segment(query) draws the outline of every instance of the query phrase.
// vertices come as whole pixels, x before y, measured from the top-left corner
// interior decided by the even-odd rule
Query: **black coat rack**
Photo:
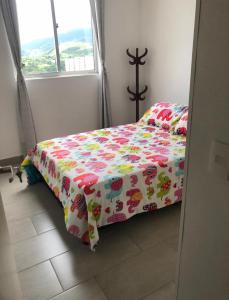
[[[130,95],[131,95],[130,100],[136,102],[136,122],[138,122],[139,118],[139,105],[140,101],[144,101],[145,100],[145,96],[144,95],[147,91],[148,90],[148,86],[144,86],[146,87],[140,92],[139,73],[139,66],[141,65],[145,65],[146,62],[142,60],[148,53],[148,49],[146,48],[145,47],[145,52],[140,57],[139,54],[139,50],[140,49],[136,48],[136,56],[135,56],[130,53],[129,49],[127,49],[126,53],[132,60],[129,61],[130,65],[136,65],[136,90],[135,92],[131,91],[130,87],[128,85],[127,90]]]

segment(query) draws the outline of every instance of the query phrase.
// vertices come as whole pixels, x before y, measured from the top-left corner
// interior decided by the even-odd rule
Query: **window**
[[[24,75],[26,76],[55,73],[95,71],[95,60],[91,13],[89,0],[17,0],[17,4],[22,61]]]

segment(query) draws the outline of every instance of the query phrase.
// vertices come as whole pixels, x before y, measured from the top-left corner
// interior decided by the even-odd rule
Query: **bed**
[[[49,140],[39,143],[35,147],[28,155],[23,164],[29,177],[33,168],[38,171],[41,176],[60,201],[64,209],[65,221],[68,232],[78,237],[84,242],[89,244],[91,249],[94,250],[99,240],[99,228],[114,223],[124,221],[139,213],[150,212],[181,201],[183,184],[186,138],[184,134],[174,134],[174,130],[168,130],[168,123],[172,122],[168,107],[157,103],[156,114],[166,108],[167,112],[161,119],[163,126],[159,126],[152,117],[152,111],[155,115],[155,104],[138,123],[131,124],[87,132]],[[180,120],[185,109],[179,106],[179,114],[176,109],[175,118],[176,122],[172,126]]]

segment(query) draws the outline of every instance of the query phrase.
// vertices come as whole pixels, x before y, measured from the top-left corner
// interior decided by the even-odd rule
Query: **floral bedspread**
[[[64,208],[66,227],[69,232],[90,244],[91,249],[95,248],[99,240],[98,228],[105,225],[123,221],[139,213],[155,210],[177,202],[181,201],[184,171],[185,148],[186,142],[185,137],[174,135],[159,128],[136,123],[64,137],[50,140],[39,143],[26,158],[24,165],[29,163],[35,166],[42,175],[49,186],[62,203]]]

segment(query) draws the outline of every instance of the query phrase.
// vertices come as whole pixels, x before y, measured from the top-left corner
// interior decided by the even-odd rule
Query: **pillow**
[[[182,116],[185,110],[187,110],[187,106],[165,102],[158,102],[149,109],[140,120],[141,123],[148,125],[160,127],[166,130],[170,131],[174,131],[176,125]]]
[[[186,110],[177,124],[175,128],[175,134],[181,135],[185,135],[187,134],[187,130],[188,116],[188,112],[189,114],[188,110]]]

